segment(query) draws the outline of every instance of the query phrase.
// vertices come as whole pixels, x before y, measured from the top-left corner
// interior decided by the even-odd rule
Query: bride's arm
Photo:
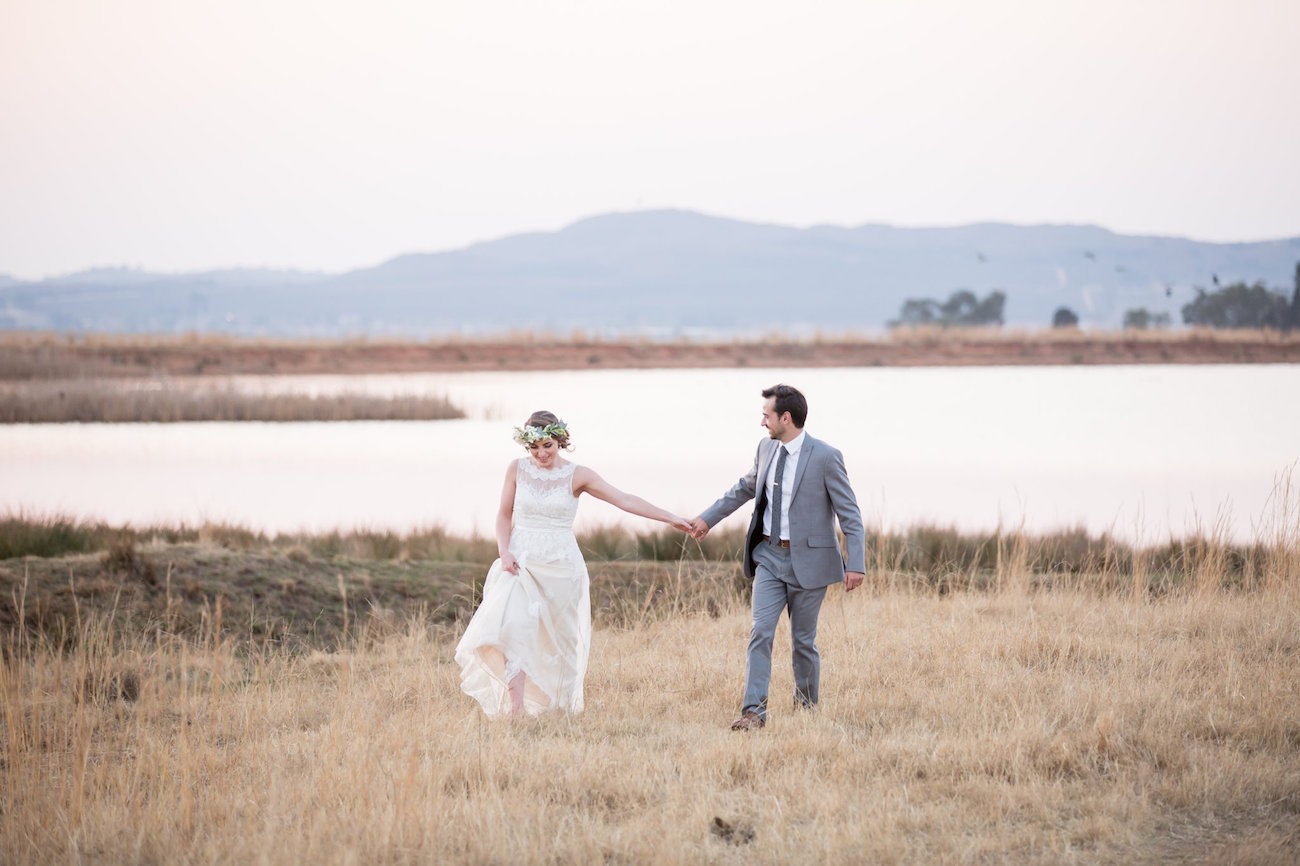
[[[692,527],[689,521],[654,505],[642,498],[622,491],[612,486],[587,466],[579,466],[574,470],[574,494],[578,495],[584,492],[609,503],[626,512],[667,523],[688,533]]]
[[[517,462],[512,462],[507,469],[496,522],[496,537],[498,544],[498,552],[504,569],[511,573],[518,573],[518,563],[509,550],[509,543],[513,522],[513,508],[517,479]]]

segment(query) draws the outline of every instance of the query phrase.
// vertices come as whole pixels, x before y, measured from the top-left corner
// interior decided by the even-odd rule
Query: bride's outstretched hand
[[[694,528],[692,522],[684,518],[675,515],[669,523],[675,528],[688,534],[692,533]]]

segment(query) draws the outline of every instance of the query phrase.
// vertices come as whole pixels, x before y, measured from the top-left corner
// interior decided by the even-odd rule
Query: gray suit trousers
[[[744,708],[765,717],[771,671],[772,644],[781,613],[788,608],[791,626],[795,703],[810,706],[817,704],[820,668],[819,654],[815,643],[819,613],[827,588],[823,586],[812,589],[802,588],[795,578],[789,550],[761,541],[755,549],[755,575],[752,593],[752,624],[747,656]]]

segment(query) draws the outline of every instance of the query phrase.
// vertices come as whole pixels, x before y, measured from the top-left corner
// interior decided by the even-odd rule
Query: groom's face
[[[778,416],[775,407],[775,396],[766,400],[763,407],[762,425],[768,430],[770,439],[781,439],[788,430],[788,413]]]

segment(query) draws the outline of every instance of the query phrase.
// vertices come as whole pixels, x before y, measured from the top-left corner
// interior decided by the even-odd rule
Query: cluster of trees
[[[1171,323],[1171,316],[1166,312],[1153,312],[1145,308],[1134,308],[1126,311],[1123,316],[1122,327],[1126,329],[1139,329],[1143,330],[1152,328],[1161,329],[1169,327]],[[1055,311],[1051,325],[1055,328],[1068,328],[1077,327],[1079,320],[1077,314],[1067,307],[1061,307]]]
[[[1005,293],[995,290],[981,300],[973,292],[964,289],[953,292],[947,301],[941,302],[931,299],[907,299],[902,306],[899,319],[888,323],[892,326],[938,325],[943,327],[992,325],[1001,326],[1004,322]]]
[[[1300,262],[1296,264],[1294,293],[1289,301],[1283,292],[1270,289],[1261,281],[1253,285],[1237,282],[1209,292],[1197,286],[1195,299],[1181,308],[1182,319],[1185,325],[1218,328],[1273,328],[1285,331],[1300,329]],[[889,322],[890,327],[926,325],[953,326],[1003,325],[1006,295],[996,289],[983,299],[964,289],[955,292],[944,302],[931,299],[910,299],[903,302],[899,319]],[[1125,329],[1167,328],[1173,323],[1168,312],[1154,312],[1144,308],[1132,308],[1124,313],[1122,325]],[[1079,317],[1072,309],[1062,306],[1053,313],[1052,324],[1054,328],[1078,327]]]
[[[1144,308],[1136,308],[1125,311],[1122,328],[1130,329],[1167,328],[1171,323],[1171,316],[1165,312],[1153,312]],[[1075,312],[1067,307],[1060,307],[1054,313],[1052,320],[1052,328],[1074,328],[1078,326],[1079,318]]]
[[[1296,266],[1294,291],[1290,301],[1282,291],[1271,290],[1261,281],[1249,286],[1244,282],[1233,283],[1210,292],[1197,286],[1194,301],[1183,306],[1181,312],[1184,325],[1217,328],[1273,328],[1284,331],[1300,328],[1300,261]],[[1122,325],[1126,329],[1168,328],[1171,324],[1171,316],[1165,312],[1153,312],[1143,307],[1125,311]],[[1052,322],[1053,327],[1077,327],[1079,317],[1066,306],[1056,309]]]
[[[1300,262],[1297,267],[1295,292],[1290,302],[1283,293],[1271,290],[1261,281],[1249,286],[1243,282],[1237,282],[1210,293],[1198,287],[1195,299],[1181,310],[1185,325],[1219,328],[1273,328],[1281,330],[1300,328]]]
[[[1060,307],[1054,313],[1051,325],[1055,328],[1070,328],[1077,327],[1079,321],[1079,317],[1074,311],[1067,307]]]
[[[1181,308],[1184,323],[1191,326],[1205,326],[1215,328],[1274,328],[1285,331],[1300,329],[1300,262],[1297,262],[1294,278],[1294,292],[1289,302],[1284,292],[1270,289],[1260,280],[1252,286],[1240,281],[1211,292],[1197,286],[1194,301]]]
[[[1153,312],[1143,308],[1128,309],[1123,315],[1122,327],[1126,329],[1140,329],[1144,330],[1150,328],[1164,329],[1169,327],[1172,321],[1169,312]]]

